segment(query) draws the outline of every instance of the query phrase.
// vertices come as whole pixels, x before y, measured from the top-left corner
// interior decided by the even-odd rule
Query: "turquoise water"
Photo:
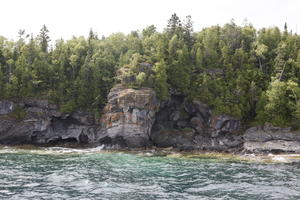
[[[94,151],[60,149],[24,150],[6,149],[0,150],[0,199],[73,199],[120,199],[124,200],[131,199],[273,199],[300,199],[300,163],[253,163],[210,157],[196,158],[153,156],[146,154],[111,153],[103,152],[99,149]]]

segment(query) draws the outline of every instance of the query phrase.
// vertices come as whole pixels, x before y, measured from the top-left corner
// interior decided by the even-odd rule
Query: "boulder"
[[[212,136],[212,137],[216,137],[220,135],[221,134],[233,133],[233,134],[237,133],[241,131],[241,125],[240,120],[235,118],[228,115],[216,115],[218,116],[213,116],[210,121],[210,132]]]

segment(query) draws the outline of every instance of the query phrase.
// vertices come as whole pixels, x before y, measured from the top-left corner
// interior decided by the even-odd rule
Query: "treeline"
[[[108,37],[99,37],[91,30],[88,37],[75,37],[69,41],[57,40],[53,48],[49,47],[50,39],[45,25],[37,37],[29,36],[23,31],[19,31],[19,39],[14,42],[0,37],[0,99],[46,98],[58,104],[63,112],[69,112],[79,107],[92,110],[98,112],[105,103],[109,90],[115,83],[120,82],[134,88],[147,87],[153,87],[162,100],[166,99],[173,94],[180,94],[192,99],[200,100],[213,108],[216,114],[228,114],[240,118],[248,123],[259,123],[270,122],[275,125],[299,127],[300,117],[300,37],[296,34],[289,32],[286,24],[283,31],[276,27],[257,30],[250,24],[239,26],[232,21],[222,27],[214,26],[206,28],[199,32],[194,32],[190,15],[182,21],[174,13],[163,32],[159,33],[153,25],[147,27],[140,32],[134,31],[127,35],[120,33],[113,34]]]

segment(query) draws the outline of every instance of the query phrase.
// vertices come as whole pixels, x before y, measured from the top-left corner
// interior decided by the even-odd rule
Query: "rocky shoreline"
[[[92,113],[81,110],[66,114],[59,111],[59,107],[50,103],[46,100],[28,99],[16,102],[5,100],[0,101],[0,145],[21,145],[28,144],[53,146],[66,144],[92,146],[103,145],[110,149],[133,149],[172,148],[181,151],[204,151],[238,153],[254,153],[258,154],[269,153],[300,153],[300,131],[293,131],[289,128],[274,127],[270,124],[245,129],[242,125],[240,120],[227,115],[212,115],[213,111],[206,105],[198,101],[190,101],[180,94],[174,94],[166,101],[160,102],[151,88],[131,89],[121,85],[117,85],[109,92],[107,104],[104,109],[100,120],[95,119]]]

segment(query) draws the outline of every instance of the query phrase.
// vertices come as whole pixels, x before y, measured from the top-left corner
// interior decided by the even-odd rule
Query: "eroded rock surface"
[[[3,115],[8,114],[12,112],[14,108],[14,103],[11,101],[3,100],[1,101],[0,102],[0,115]]]
[[[108,102],[104,110],[101,120],[102,127],[100,132],[98,136],[98,142],[102,144],[111,145],[116,145],[122,147],[133,147],[133,148],[150,146],[151,144],[150,137],[151,129],[155,119],[155,114],[159,107],[159,101],[157,100],[155,92],[151,88],[137,89],[130,89],[125,87],[121,85],[117,85],[113,88],[112,88],[108,96]]]
[[[62,114],[56,105],[51,104],[46,100],[27,100],[17,103],[6,101],[0,101],[0,143],[5,144],[38,144],[77,143],[75,144],[84,143],[93,143],[97,127],[93,124],[94,122],[92,114],[81,111],[77,111],[71,114]]]
[[[80,110],[67,114],[61,113],[56,105],[51,104],[46,100],[35,100],[29,99],[17,103],[10,101],[0,101],[0,144],[64,144],[68,143],[77,144],[104,144],[109,147],[118,148],[135,148],[155,146],[160,147],[172,147],[184,150],[199,150],[256,153],[300,153],[300,131],[293,131],[289,128],[275,127],[268,123],[263,126],[252,127],[243,132],[240,120],[227,115],[213,115],[211,109],[206,105],[198,101],[190,101],[181,95],[173,94],[167,101],[159,102],[153,90],[148,88],[136,90],[127,88],[121,85],[117,85],[109,91],[108,102],[104,109],[100,122],[95,121],[93,113]]]
[[[179,148],[183,150],[204,150],[227,151],[231,151],[240,149],[243,143],[242,137],[240,133],[241,129],[240,120],[234,118],[227,115],[212,116],[212,111],[208,106],[198,101],[189,101],[181,95],[172,95],[170,99],[162,103],[159,111],[156,115],[156,121],[153,127],[151,137],[154,144],[159,147],[172,147]]]
[[[244,143],[243,147],[245,151],[257,153],[272,152],[276,153],[285,152],[300,153],[300,131],[292,132],[290,128],[282,128],[273,126],[267,123],[264,126],[252,127],[247,130],[244,135]]]

